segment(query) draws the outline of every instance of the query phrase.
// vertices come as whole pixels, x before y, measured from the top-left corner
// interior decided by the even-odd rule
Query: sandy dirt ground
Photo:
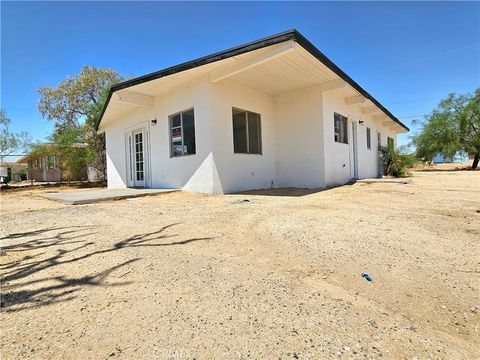
[[[0,271],[2,283],[0,348],[2,359],[162,359],[166,358],[211,359],[338,359],[478,359],[480,346],[479,256],[480,252],[480,172],[464,171],[415,172],[411,184],[353,184],[323,191],[288,189],[261,191],[223,196],[171,193],[137,199],[73,206],[53,202],[37,196],[43,191],[65,191],[54,188],[1,192],[1,242]],[[374,279],[370,283],[361,277],[362,272],[370,274]]]

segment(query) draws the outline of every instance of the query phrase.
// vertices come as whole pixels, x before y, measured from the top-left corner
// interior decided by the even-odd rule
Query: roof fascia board
[[[293,29],[295,41],[298,43],[306,50],[324,64],[341,78],[343,79],[358,92],[372,102],[377,106],[389,117],[398,124],[408,131],[409,131],[409,128],[398,120],[391,112],[382,105],[371,95],[342,70],[327,57],[307,39],[303,35],[297,31]]]
[[[167,76],[201,66],[246,53],[255,50],[287,41],[294,40],[294,35],[296,30],[292,29],[281,33],[267,37],[245,44],[222,51],[209,55],[155,72],[138,77],[113,85],[110,89],[106,100],[99,117],[95,125],[95,129],[98,130],[98,128],[114,92],[123,89],[156,79]]]

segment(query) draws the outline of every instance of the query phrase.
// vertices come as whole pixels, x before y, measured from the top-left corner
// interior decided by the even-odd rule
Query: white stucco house
[[[322,188],[345,183],[353,179],[379,176],[377,146],[396,141],[396,134],[409,131],[407,127],[296,30],[285,32],[120,83],[112,87],[97,126],[98,131],[106,136],[108,188],[142,187],[155,188],[178,188],[187,191],[210,193],[229,193],[247,190],[285,187]]]

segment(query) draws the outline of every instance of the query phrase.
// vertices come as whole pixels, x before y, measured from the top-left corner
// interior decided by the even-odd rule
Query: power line
[[[414,118],[424,116],[428,114],[420,114],[418,115],[408,116],[396,117],[399,119],[403,119]]]
[[[418,102],[425,101],[441,99],[445,98],[445,96],[443,97],[437,97],[427,98],[419,99],[407,100],[403,101],[395,102],[386,103],[385,105],[401,104],[406,103]]]
[[[467,49],[480,46],[478,42],[475,43],[472,43],[465,46],[446,50],[440,51],[433,54],[422,57],[420,57],[400,63],[393,65],[393,67],[396,67],[408,65],[415,64],[422,61],[432,59],[432,58],[437,59],[441,57],[438,55],[443,55],[450,54],[461,51]]]

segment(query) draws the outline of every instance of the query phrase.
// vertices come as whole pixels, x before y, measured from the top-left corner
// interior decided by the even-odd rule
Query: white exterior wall
[[[280,95],[275,100],[275,119],[277,143],[277,164],[278,187],[320,188],[325,186],[324,139],[322,104],[322,95],[317,86]]]
[[[150,182],[149,186],[156,188],[181,188],[186,184],[197,191],[214,192],[213,183],[208,177],[212,178],[210,160],[211,146],[211,115],[209,103],[208,82],[205,77],[179,87],[165,95],[156,96],[153,109],[138,107],[133,108],[132,112],[113,122],[105,125],[107,152],[107,175],[109,188],[127,188],[127,156],[125,132],[134,127],[144,125],[149,131],[149,146],[145,150],[150,157]],[[187,110],[194,107],[195,118],[196,154],[180,157],[170,158],[169,129],[169,116],[183,110]],[[152,125],[150,120],[157,118],[157,125]]]
[[[109,188],[123,188],[127,187],[127,169],[126,146],[125,131],[129,128],[146,124],[148,125],[147,121],[154,118],[153,109],[139,108],[135,108],[121,119],[119,119],[111,124],[105,126],[106,147],[107,151],[106,161],[107,167],[107,180]]]
[[[127,188],[127,153],[125,132],[143,124],[147,130],[148,144],[146,151],[150,159],[150,170],[145,184],[154,188],[181,188],[187,191],[211,193],[228,193],[254,189],[263,189],[272,187],[288,187],[319,188],[346,183],[351,179],[352,153],[351,120],[357,125],[358,178],[378,177],[377,131],[381,130],[383,146],[387,144],[387,135],[395,139],[395,133],[372,119],[371,115],[362,114],[359,106],[347,106],[343,97],[333,92],[323,93],[315,86],[274,97],[230,80],[225,80],[211,84],[207,75],[195,80],[156,97],[153,108],[132,107],[131,112],[104,125],[107,148],[107,172],[109,188]],[[234,154],[232,111],[233,107],[261,114],[262,155],[248,154]],[[169,115],[194,107],[195,115],[196,155],[170,158],[169,127]],[[349,117],[349,144],[335,143],[333,112]],[[371,127],[371,151],[366,148],[366,127]],[[157,125],[152,125],[150,120],[157,118]],[[359,120],[365,121],[361,126]]]
[[[362,114],[360,107],[356,106],[346,105],[344,97],[332,92],[324,94],[323,108],[323,112],[325,140],[325,162],[326,186],[332,186],[345,183],[352,179],[353,156],[352,143],[352,127],[351,123],[355,121],[357,132],[357,156],[358,178],[369,178],[378,177],[379,173],[378,164],[377,133],[380,130],[382,141],[382,146],[386,145],[388,136],[392,137],[396,144],[396,137],[395,132],[388,127],[383,127],[380,121],[374,121],[372,115],[366,114]],[[339,143],[334,141],[334,113],[336,112],[348,118],[348,144]],[[371,149],[367,149],[366,127],[371,128]],[[361,119],[364,124],[358,124]]]
[[[213,155],[223,192],[228,193],[246,190],[271,188],[277,184],[275,161],[276,157],[274,101],[273,97],[259,91],[229,80],[225,80],[214,84],[210,84],[210,89],[212,112],[212,125]],[[237,108],[261,114],[262,154],[234,154],[232,108]]]
[[[323,104],[323,125],[325,137],[324,139],[325,145],[325,150],[323,154],[325,163],[325,186],[331,186],[348,182],[351,178],[352,155],[349,144],[338,143],[334,141],[334,113],[336,112],[349,118],[350,112],[342,97],[332,93],[325,93]],[[348,139],[351,144],[351,126],[349,121],[348,129],[349,139]]]

